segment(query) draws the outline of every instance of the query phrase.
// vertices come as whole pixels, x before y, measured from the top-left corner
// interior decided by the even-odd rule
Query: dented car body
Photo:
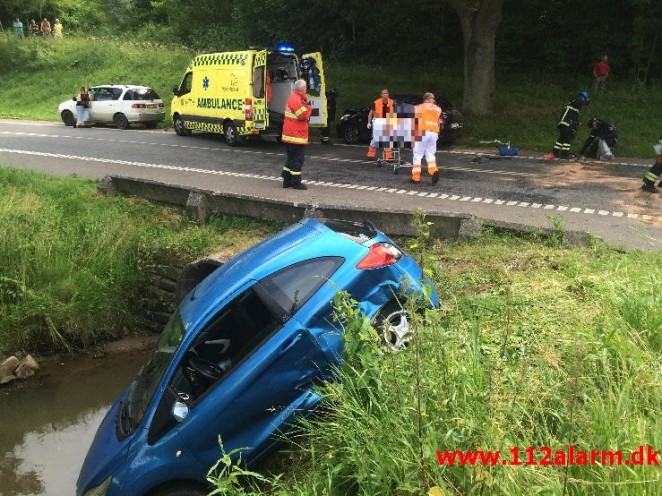
[[[117,399],[102,422],[86,458],[78,480],[77,493],[117,495],[170,494],[173,486],[187,488],[186,494],[205,494],[206,473],[220,457],[219,435],[227,452],[237,448],[251,448],[242,455],[250,462],[258,459],[276,444],[272,434],[284,430],[294,417],[314,410],[320,398],[313,386],[331,377],[331,368],[342,362],[342,338],[340,328],[333,321],[333,297],[339,291],[345,291],[357,301],[364,315],[383,324],[385,342],[395,349],[406,345],[409,324],[399,302],[413,297],[431,307],[439,306],[437,294],[413,258],[401,251],[395,243],[369,223],[304,219],[246,250],[219,267],[186,295],[164,330],[151,357],[130,386]]]

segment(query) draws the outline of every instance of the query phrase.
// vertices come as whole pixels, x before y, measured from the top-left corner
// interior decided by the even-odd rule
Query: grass
[[[407,352],[380,353],[378,340],[346,303],[340,305],[349,355],[337,382],[323,387],[325,402],[322,414],[303,422],[298,434],[262,473],[279,474],[266,484],[264,480],[242,486],[243,494],[322,495],[518,495],[525,494],[574,495],[659,495],[662,482],[659,466],[565,465],[438,465],[436,450],[498,450],[510,461],[513,447],[519,448],[521,462],[527,461],[524,449],[533,446],[536,461],[542,461],[541,447],[549,447],[555,455],[573,445],[576,450],[635,451],[642,445],[658,449],[662,443],[662,347],[659,339],[661,323],[655,295],[662,291],[662,272],[657,255],[618,253],[604,246],[567,250],[551,240],[525,239],[487,233],[482,239],[460,243],[435,242],[430,253],[438,260],[430,268],[445,306],[415,319],[415,340]]]
[[[108,83],[146,84],[153,87],[166,103],[166,126],[172,125],[169,113],[172,86],[179,83],[194,54],[193,50],[177,45],[103,37],[71,37],[58,40],[0,38],[0,83],[3,87],[3,96],[0,100],[0,118],[58,120],[57,105],[75,94],[80,86]],[[556,124],[563,107],[579,90],[590,89],[590,74],[566,76],[560,74],[554,79],[542,79],[532,74],[498,74],[497,79],[496,110],[489,116],[466,118],[464,134],[457,145],[473,147],[495,147],[481,142],[494,140],[509,141],[521,148],[542,153],[550,150],[557,138]],[[404,67],[380,65],[369,66],[329,60],[325,64],[327,84],[339,88],[338,119],[344,109],[369,105],[379,94],[380,89],[386,85],[393,93],[421,93],[428,90],[437,91],[449,97],[459,109],[462,105],[463,80],[462,67],[426,67],[414,73]],[[657,111],[662,94],[662,87],[653,85],[645,86],[614,77],[610,77],[608,90],[603,93],[592,93],[592,102],[581,114],[584,123],[594,116],[612,122],[619,130],[620,139],[615,151],[617,156],[646,158],[653,157],[651,147],[659,135]],[[585,127],[580,130],[573,146],[578,149],[589,133]]]
[[[346,335],[347,360],[336,382],[323,387],[325,406],[320,414],[303,423],[288,445],[257,477],[223,457],[216,487],[231,494],[326,495],[462,495],[466,494],[507,495],[531,494],[614,495],[659,495],[662,482],[659,467],[646,465],[496,466],[438,465],[437,450],[500,450],[510,456],[511,448],[535,448],[632,451],[641,446],[662,447],[662,318],[659,311],[662,277],[658,254],[617,251],[600,243],[582,248],[562,248],[557,237],[517,236],[487,232],[479,239],[455,243],[433,240],[422,231],[420,238],[398,240],[419,259],[437,287],[444,307],[419,315],[412,311],[415,339],[407,351],[386,353],[372,330],[346,299],[339,298],[338,309]],[[185,218],[180,210],[133,198],[97,196],[94,183],[74,178],[59,178],[2,167],[0,171],[0,218],[4,227],[0,247],[0,352],[72,350],[113,338],[131,327],[145,287],[143,268],[161,254],[193,259],[211,252],[241,250],[275,231],[279,226],[236,217],[218,217],[201,227]]]
[[[201,228],[187,218],[179,210],[150,203],[141,199],[97,196],[94,182],[70,178],[51,178],[45,175],[0,167],[0,215],[4,233],[0,241],[0,356],[19,351],[46,352],[74,350],[118,337],[127,329],[135,328],[135,318],[143,302],[146,284],[144,267],[152,263],[159,254],[166,254],[189,260],[218,251],[234,252],[247,247],[277,228],[246,219],[220,216]]]

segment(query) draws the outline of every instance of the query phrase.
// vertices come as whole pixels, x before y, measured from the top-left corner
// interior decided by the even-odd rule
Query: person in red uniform
[[[291,188],[299,190],[306,190],[307,188],[302,182],[302,171],[305,155],[305,147],[308,143],[309,119],[313,110],[306,97],[307,85],[304,80],[300,79],[294,83],[294,90],[288,98],[285,108],[283,129],[281,141],[286,144],[287,158],[282,171],[283,183],[283,188]]]
[[[604,89],[607,77],[611,69],[608,63],[608,55],[603,55],[599,61],[594,65],[593,72],[594,79],[593,90]]]
[[[389,114],[394,113],[394,101],[389,96],[389,90],[385,88],[381,92],[381,97],[375,100],[368,115],[368,120],[367,127],[372,129],[372,124],[373,118],[385,118]],[[377,154],[377,149],[379,141],[379,136],[376,136],[373,131],[373,135],[368,149],[367,156],[369,158],[375,158]],[[392,158],[392,150],[389,148],[385,148],[384,153],[384,158],[388,160]]]

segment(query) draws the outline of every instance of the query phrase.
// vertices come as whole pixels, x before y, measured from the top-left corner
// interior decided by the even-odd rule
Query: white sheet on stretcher
[[[416,119],[412,117],[399,117],[396,115],[391,117],[379,118],[373,119],[373,136],[376,136],[380,147],[389,148],[399,147],[400,148],[411,148],[414,141],[414,132]]]

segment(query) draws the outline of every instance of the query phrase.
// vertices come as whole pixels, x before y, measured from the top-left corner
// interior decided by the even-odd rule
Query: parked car
[[[103,420],[86,457],[77,482],[77,495],[206,495],[205,477],[210,467],[220,458],[219,435],[227,452],[237,448],[250,447],[242,457],[251,464],[269,451],[276,443],[272,435],[285,429],[298,414],[313,411],[321,398],[313,385],[331,378],[331,368],[342,361],[342,339],[340,327],[334,323],[332,301],[337,291],[347,291],[380,331],[385,344],[396,350],[405,347],[410,333],[408,316],[400,301],[412,298],[430,307],[439,307],[438,295],[415,261],[372,224],[333,220],[316,221],[308,217],[244,251],[216,268],[187,294],[165,328],[148,363],[115,402]]]
[[[356,109],[348,109],[344,111],[336,128],[337,136],[343,139],[346,143],[351,144],[363,143],[367,144],[371,141],[372,130],[367,128],[370,107]],[[449,146],[453,144],[462,132],[463,126],[463,114],[457,110],[447,97],[439,96],[436,103],[442,107],[445,124],[439,135],[438,144]],[[404,113],[413,114],[413,106],[420,104],[422,100],[422,94],[393,94],[396,113]]]
[[[111,84],[91,87],[90,91],[92,102],[90,106],[90,124],[112,124],[121,129],[128,129],[131,124],[139,123],[153,129],[159,122],[163,122],[165,115],[164,105],[162,100],[154,90],[145,86]],[[58,107],[58,112],[65,125],[73,127],[76,123],[76,97],[61,103]]]

